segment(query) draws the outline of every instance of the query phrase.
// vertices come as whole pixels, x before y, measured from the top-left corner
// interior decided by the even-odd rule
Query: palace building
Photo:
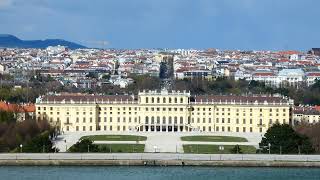
[[[193,131],[214,132],[227,132],[264,133],[274,123],[291,124],[293,100],[279,96],[267,96],[259,95],[237,96],[208,95],[192,96],[189,92],[171,91],[163,90],[161,91],[143,91],[138,93],[138,95],[114,95],[110,96],[81,94],[61,94],[47,95],[37,98],[36,105],[36,113],[38,120],[46,119],[53,125],[63,132],[92,131],[113,131],[174,132],[189,132]]]

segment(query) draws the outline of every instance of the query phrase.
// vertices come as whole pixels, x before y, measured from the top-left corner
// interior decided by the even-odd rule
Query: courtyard
[[[94,141],[95,144],[102,145],[106,147],[105,149],[110,151],[109,147],[113,148],[112,152],[120,151],[123,152],[141,152],[152,153],[156,152],[167,153],[195,153],[196,147],[208,147],[209,151],[203,151],[203,153],[224,153],[214,150],[220,146],[224,146],[226,150],[235,146],[238,145],[244,150],[247,146],[251,149],[248,153],[253,152],[252,148],[258,148],[258,145],[261,140],[262,136],[260,133],[221,133],[217,132],[213,133],[195,132],[114,132],[102,131],[100,132],[77,132],[67,133],[59,136],[55,142],[55,146],[60,149],[60,152],[64,152],[82,138],[88,138]],[[197,152],[202,153],[198,148]],[[134,144],[138,147],[133,147]],[[243,152],[247,153],[247,151]]]

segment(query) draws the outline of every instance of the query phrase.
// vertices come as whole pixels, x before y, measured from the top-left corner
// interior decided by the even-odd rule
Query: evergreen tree
[[[308,137],[303,135],[301,135],[294,131],[289,125],[285,124],[279,125],[281,124],[274,124],[273,126],[269,128],[259,144],[262,149],[262,153],[269,153],[269,146],[270,148],[270,153],[274,153],[279,154],[279,153],[286,154],[299,154],[297,153],[305,154],[309,154],[314,153],[314,150],[310,141]]]
[[[99,152],[99,150],[98,145],[93,144],[93,141],[92,141],[88,139],[83,139],[81,140],[69,148],[68,152],[82,152],[80,153],[89,152]]]

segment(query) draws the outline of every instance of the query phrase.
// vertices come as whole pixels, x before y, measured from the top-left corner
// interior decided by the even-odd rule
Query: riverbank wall
[[[0,154],[0,166],[201,166],[224,167],[316,167],[320,168],[320,155],[298,155],[252,154],[190,154],[168,153],[89,153],[15,153],[10,153],[6,154]]]
[[[0,160],[0,166],[195,166],[218,167],[315,167],[320,168],[320,162],[303,162],[281,161],[212,161],[190,160]]]

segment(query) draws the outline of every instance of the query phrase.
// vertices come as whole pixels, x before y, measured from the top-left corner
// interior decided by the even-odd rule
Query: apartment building
[[[214,132],[227,132],[264,133],[273,123],[291,123],[293,100],[278,96],[265,96],[261,95],[253,96],[220,96],[212,95],[194,96],[187,92],[160,90],[162,91],[143,91],[138,93],[138,95],[116,95],[110,96],[79,94],[58,94],[41,96],[37,99],[36,106],[36,112],[38,120],[46,119],[61,131],[66,132],[89,131],[136,131],[151,132],[155,131],[160,132],[189,132],[193,131]]]

